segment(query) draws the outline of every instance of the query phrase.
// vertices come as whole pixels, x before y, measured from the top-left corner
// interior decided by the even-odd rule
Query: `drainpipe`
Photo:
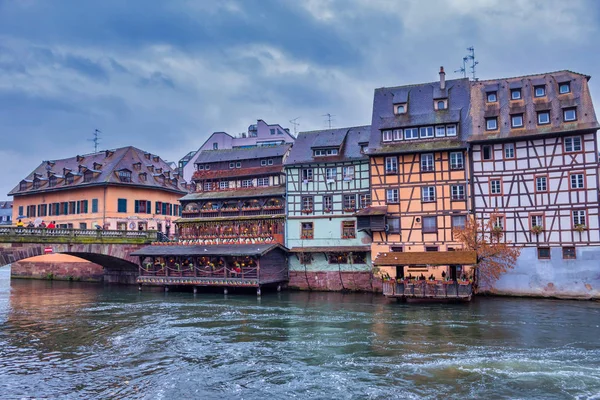
[[[106,194],[107,188],[105,185],[104,189],[103,198],[103,220],[102,229],[104,229],[106,224],[105,220],[106,216]]]

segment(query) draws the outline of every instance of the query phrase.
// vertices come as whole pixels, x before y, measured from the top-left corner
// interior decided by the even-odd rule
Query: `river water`
[[[275,399],[286,398],[309,399],[476,398],[600,399],[600,303],[548,300],[482,298],[465,305],[407,305],[391,302],[378,295],[325,293],[266,293],[259,299],[254,295],[200,294],[152,291],[138,292],[136,288],[79,283],[17,280],[10,280],[9,268],[0,268],[0,398],[149,399]]]

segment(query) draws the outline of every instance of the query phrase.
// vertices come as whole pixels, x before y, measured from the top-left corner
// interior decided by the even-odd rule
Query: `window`
[[[267,165],[271,166],[271,165],[275,164],[274,163],[273,159],[268,159],[267,161]]]
[[[197,169],[198,171],[202,171],[204,170],[204,166],[202,165],[197,165]]]
[[[464,157],[462,152],[451,152],[450,155],[450,169],[453,170],[460,170],[464,168]]]
[[[342,224],[342,239],[347,239],[356,238],[356,232],[355,221],[343,221]]]
[[[323,196],[323,208],[324,212],[331,212],[333,209],[333,205],[332,196]]]
[[[354,166],[345,166],[347,167],[343,167],[343,180],[346,181],[353,180],[354,178],[355,173]]]
[[[457,134],[457,129],[456,125],[447,125],[446,128],[446,135],[449,136],[456,136]]]
[[[436,233],[437,231],[437,217],[433,216],[424,216],[426,217],[422,217],[422,232],[425,233]]]
[[[493,130],[497,130],[498,128],[498,122],[497,117],[492,117],[490,118],[486,118],[486,130],[490,131]]]
[[[570,83],[568,82],[564,82],[559,84],[559,94],[565,94],[570,92]]]
[[[436,126],[436,131],[435,136],[438,137],[443,137],[446,135],[446,131],[445,126]]]
[[[482,145],[482,150],[483,160],[492,160],[493,158],[493,151],[492,146],[488,145],[484,145],[483,147]]]
[[[92,199],[92,213],[97,213],[98,211],[98,199]]]
[[[270,186],[269,183],[269,177],[264,177],[262,178],[257,178],[257,187],[266,187]]]
[[[261,161],[261,166],[265,166],[267,165],[267,161],[268,160],[264,159],[262,160]]]
[[[205,182],[204,185],[204,191],[212,191],[213,189],[213,182]]]
[[[574,108],[570,108],[568,109],[564,109],[563,112],[563,117],[565,122],[578,120],[577,119],[576,109]]]
[[[302,169],[302,180],[305,181],[312,181],[313,179],[313,169],[311,168],[309,169]]]
[[[134,212],[137,213],[142,213],[147,214],[151,213],[151,210],[150,201],[142,200],[135,200],[134,203]]]
[[[51,187],[55,187],[57,183],[57,179],[56,176],[53,175],[49,177],[49,182],[48,186]]]
[[[61,207],[61,211],[62,215],[68,215],[69,207],[68,208],[69,204],[68,202],[62,202],[60,203]]]
[[[297,252],[300,263],[304,265],[308,265],[312,264],[312,262],[313,258],[312,253],[298,253]]]
[[[338,155],[338,149],[316,149],[318,150],[314,150],[314,156],[329,156]]]
[[[39,189],[40,187],[40,180],[37,179],[33,181],[33,189]]]
[[[369,194],[361,194],[360,196],[359,203],[359,207],[362,209],[367,207],[371,205],[371,195]]]
[[[354,211],[356,207],[356,196],[354,195],[344,195],[343,198],[343,205],[344,211]]]
[[[457,201],[460,200],[465,200],[465,186],[463,185],[452,185],[451,188],[451,200]]]
[[[523,127],[523,114],[514,114],[516,115],[511,115],[511,127],[514,128],[518,128]]]
[[[40,206],[39,204],[38,216],[40,217],[44,217],[48,215],[48,205],[46,204],[41,204]],[[85,212],[87,213],[87,209]]]
[[[218,143],[214,142],[216,143],[213,143],[213,150],[217,150],[218,148]]]
[[[338,179],[337,178],[337,168],[333,167],[329,167],[325,169],[325,177],[326,181],[330,181]]]
[[[535,214],[534,215],[530,215],[530,228],[537,227],[543,228],[544,224],[543,219],[544,221],[544,219],[543,215]]]
[[[538,247],[537,250],[538,259],[551,259],[550,247]]]
[[[88,170],[84,172],[83,177],[83,182],[91,182],[93,178],[93,172]]]
[[[542,112],[538,112],[537,117],[538,125],[550,124],[550,115],[549,111],[540,111]]]
[[[121,182],[131,182],[131,172],[127,170],[120,170],[118,173],[119,178]],[[72,181],[71,182],[72,184]]]
[[[495,91],[491,92],[487,92],[487,102],[489,103],[498,101],[497,100],[497,92]]]
[[[432,202],[436,200],[435,193],[435,186],[427,186],[422,188],[422,202]]]
[[[504,145],[504,158],[506,159],[510,159],[515,158],[515,151],[514,144],[512,143],[507,143],[505,144]]]
[[[302,210],[302,211],[307,212],[312,212],[313,210],[313,197],[311,196],[304,196],[301,198]]]
[[[228,189],[229,187],[229,181],[220,181],[219,184],[219,189],[224,190],[224,189]]]
[[[422,127],[418,130],[420,130],[420,138],[431,138],[434,136],[434,132],[433,127]]]
[[[386,199],[387,203],[398,203],[399,199],[398,193],[398,189],[387,189],[386,192]]]
[[[24,212],[24,208],[23,206],[19,206],[18,210],[18,214],[19,216],[23,216]]]
[[[404,104],[399,104],[395,106],[395,110],[396,114],[401,114],[406,113],[407,109],[406,103],[402,103]]]
[[[27,182],[20,182],[19,190],[22,191],[27,190]]]
[[[270,133],[271,135],[275,135],[276,131],[275,129],[270,129]]]
[[[314,231],[313,222],[302,222],[301,227],[301,239],[313,239],[314,235]]]
[[[404,136],[406,140],[419,138],[418,137],[418,128],[406,128],[408,129],[404,129]]]
[[[204,168],[206,171],[210,170],[210,165],[208,164],[206,164]]]
[[[158,200],[155,204],[155,214],[161,214],[162,212],[162,202],[158,202]],[[215,204],[214,206],[216,206]],[[210,208],[209,206],[208,208]]]
[[[491,179],[490,182],[490,193],[493,195],[500,195],[502,194],[501,181],[500,179]]]
[[[118,209],[117,211],[121,213],[126,213],[127,211],[127,199],[120,199],[122,198],[118,199]]]
[[[386,216],[386,231],[390,232],[391,233],[399,233],[400,231],[400,219],[398,218],[387,218]]]
[[[436,246],[426,246],[425,249],[426,252],[435,252],[439,251],[439,248]]]
[[[572,213],[573,222],[573,226],[575,227],[584,225],[585,227],[586,223],[586,212],[583,210],[574,210]]]
[[[384,142],[388,142],[393,140],[393,131],[391,130],[386,130],[382,131],[382,139]]]
[[[242,188],[248,188],[253,187],[252,180],[250,179],[244,179],[246,180],[242,180],[241,184]]]
[[[434,171],[434,155],[432,154],[421,154],[421,172],[429,172]]]
[[[76,202],[74,201],[70,201],[69,204],[68,213],[71,215],[76,214]]]
[[[445,107],[445,102],[444,100],[441,100],[437,101],[437,110],[443,110],[447,107]]]
[[[498,215],[494,215],[496,216],[492,216],[493,222],[493,227],[495,228],[504,229],[504,216]]]
[[[573,189],[584,189],[585,187],[584,176],[585,175],[580,173],[570,174],[570,188]]]
[[[575,247],[570,246],[568,247],[563,247],[562,250],[563,255],[563,259],[576,259],[576,254]]]
[[[452,216],[452,227],[455,228],[465,228],[466,224],[466,216],[464,215],[460,215],[456,216]]]
[[[385,162],[385,173],[388,174],[393,173],[397,173],[398,169],[398,162],[396,157],[386,157]]]
[[[537,177],[536,178],[536,188],[535,186],[536,192],[545,192],[548,190],[547,181],[547,177],[545,176],[539,176]]]
[[[241,162],[236,162],[236,166],[234,167],[238,168],[241,168],[242,165]]]
[[[30,205],[32,206],[27,206],[27,212],[26,216],[28,217],[35,218],[36,216],[36,206],[34,205]]]
[[[534,97],[544,97],[546,94],[546,90],[544,85],[534,86]]]
[[[521,99],[521,89],[511,89],[511,99],[513,100],[517,100]]]
[[[329,264],[347,264],[348,262],[348,253],[328,253],[328,260]]]
[[[352,263],[355,264],[365,264],[366,262],[366,252],[353,252],[351,253],[352,257]]]
[[[400,141],[404,138],[402,136],[403,134],[402,129],[394,129],[393,132],[393,140],[396,141]]]
[[[575,137],[565,137],[564,142],[565,152],[577,152],[582,150],[582,148],[581,137],[577,136],[573,136]]]
[[[235,168],[235,162],[230,162],[229,164],[229,168],[231,169]]]

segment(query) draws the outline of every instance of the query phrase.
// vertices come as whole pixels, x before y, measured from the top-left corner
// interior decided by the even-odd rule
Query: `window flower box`
[[[258,206],[251,206],[249,207],[242,207],[242,211],[256,211],[260,210],[260,207]]]
[[[544,230],[543,226],[539,226],[537,225],[532,227],[531,228],[531,232],[537,235],[538,235],[544,231]]]
[[[323,213],[330,213],[333,211],[329,208],[325,208],[323,211],[325,212]]]
[[[355,208],[344,208],[344,212],[354,212],[356,211]]]
[[[582,232],[588,229],[588,227],[584,224],[576,224],[573,229],[576,231],[581,233]]]
[[[305,214],[309,214],[313,213],[313,209],[302,209],[302,213]]]
[[[311,235],[301,235],[301,237],[299,238],[304,239],[313,239],[313,236]]]

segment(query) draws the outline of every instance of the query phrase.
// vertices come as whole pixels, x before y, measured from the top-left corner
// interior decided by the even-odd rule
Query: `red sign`
[[[52,247],[45,247],[44,252],[46,254],[52,253],[53,251]]]

